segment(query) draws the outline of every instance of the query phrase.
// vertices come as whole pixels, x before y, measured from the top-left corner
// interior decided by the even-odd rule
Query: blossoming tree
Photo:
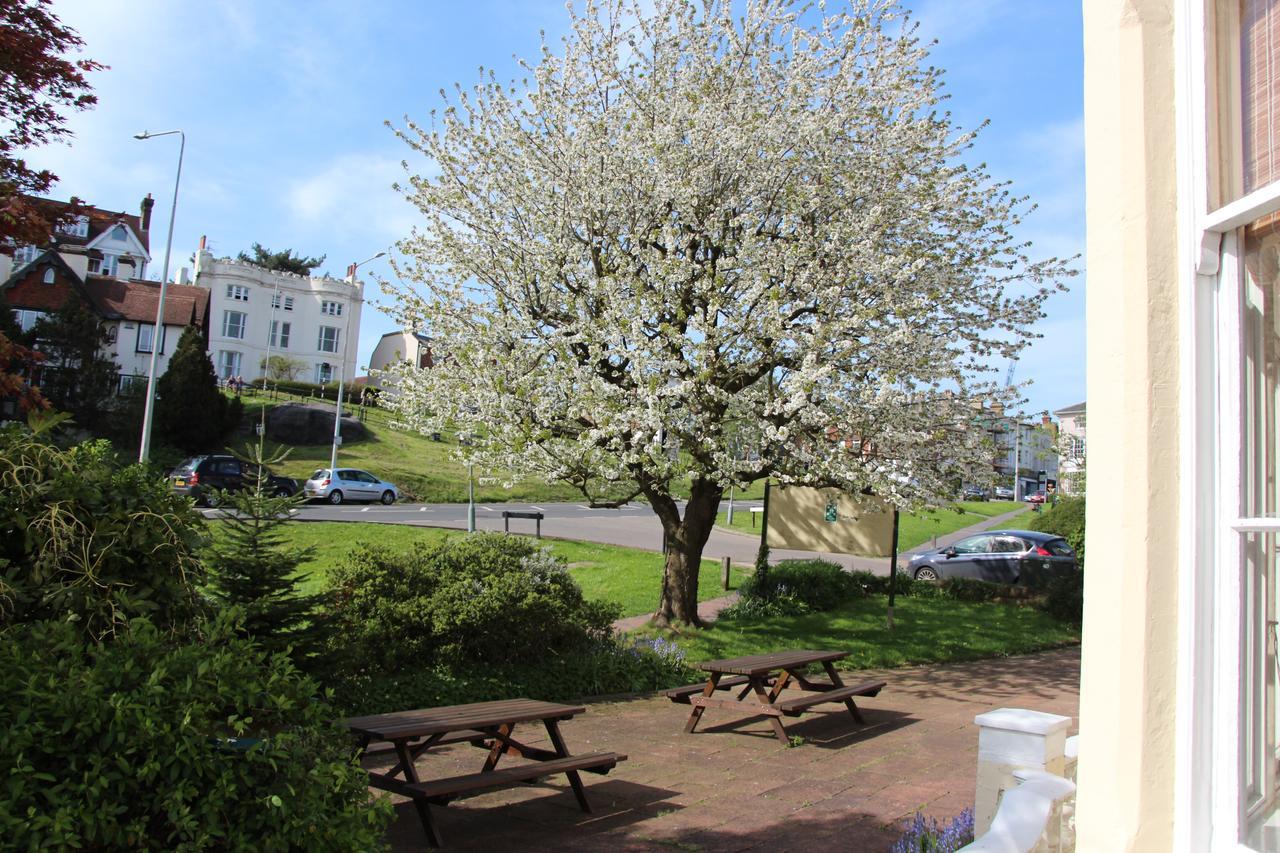
[[[490,72],[478,86],[457,92],[427,126],[410,122],[398,134],[435,164],[402,188],[426,220],[405,242],[397,307],[405,323],[428,329],[442,358],[432,370],[401,367],[390,400],[403,422],[429,433],[447,426],[471,436],[463,450],[475,464],[571,483],[602,507],[642,496],[658,516],[669,544],[656,620],[696,623],[697,569],[727,487],[761,479],[872,491],[903,507],[950,498],[966,473],[991,468],[976,408],[1007,396],[985,364],[1016,356],[1065,268],[1056,260],[1033,262],[1013,235],[1027,204],[961,159],[974,134],[956,130],[939,110],[939,77],[901,12],[888,0],[851,0],[844,11],[802,7],[792,0],[752,0],[736,10],[731,0],[587,0],[558,52],[547,45],[521,84],[503,85]]]

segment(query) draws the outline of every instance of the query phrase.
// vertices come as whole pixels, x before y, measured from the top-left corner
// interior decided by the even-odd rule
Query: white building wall
[[[229,371],[249,382],[265,375],[261,363],[267,356],[271,325],[274,320],[279,331],[289,324],[288,346],[281,346],[279,336],[269,355],[287,357],[303,364],[300,380],[314,382],[321,378],[321,367],[327,365],[330,381],[337,381],[341,375],[348,382],[355,377],[364,283],[267,270],[249,263],[226,258],[216,259],[204,249],[196,254],[194,285],[210,289],[209,328],[209,353],[219,377],[226,377],[232,353],[239,356],[239,370]],[[338,329],[337,353],[320,350],[320,327]],[[244,314],[243,337],[228,336],[227,312]],[[342,316],[322,314],[322,305],[331,301],[342,305]],[[228,288],[246,288],[247,300],[232,298]],[[278,292],[281,306],[272,310],[273,296]]]
[[[151,353],[137,351],[140,325],[152,326],[129,320],[117,320],[104,323],[114,340],[102,349],[118,365],[122,381],[131,381],[126,377],[140,377],[143,383],[149,374]],[[168,368],[169,361],[186,326],[166,324],[162,348],[157,357],[157,377],[164,375]]]

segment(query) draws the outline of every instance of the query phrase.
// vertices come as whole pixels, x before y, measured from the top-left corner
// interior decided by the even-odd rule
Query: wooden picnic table
[[[431,846],[439,847],[443,843],[428,806],[444,805],[463,794],[481,790],[503,788],[561,773],[565,774],[582,811],[591,812],[578,771],[606,773],[628,756],[611,752],[570,755],[559,729],[559,723],[585,712],[585,707],[525,699],[514,699],[348,718],[342,723],[358,736],[361,754],[394,751],[399,761],[386,772],[369,770],[371,786],[412,798]],[[423,780],[415,769],[416,758],[434,747],[464,742],[488,751],[478,773]],[[553,749],[533,747],[512,737],[516,724],[542,722]],[[504,754],[530,759],[528,763],[495,767]],[[370,749],[371,745],[382,742],[390,745],[384,749]]]
[[[848,651],[790,650],[701,663],[699,668],[709,673],[706,683],[662,691],[671,701],[693,705],[684,732],[692,734],[707,706],[730,708],[769,718],[776,736],[785,747],[789,742],[781,716],[797,716],[817,704],[842,702],[859,724],[865,721],[853,700],[853,696],[876,696],[885,685],[883,680],[845,686],[832,662],[848,657]],[[829,681],[813,681],[805,675],[805,668],[820,663]],[[787,687],[794,687],[810,693],[785,699],[779,697]],[[741,686],[736,698],[716,697],[717,691],[728,691]],[[758,705],[745,701],[748,695],[755,695]]]

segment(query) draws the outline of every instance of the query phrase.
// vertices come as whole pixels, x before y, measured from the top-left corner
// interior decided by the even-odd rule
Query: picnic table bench
[[[700,663],[699,668],[709,673],[706,683],[669,689],[663,692],[672,702],[693,705],[684,732],[692,734],[707,707],[730,708],[769,718],[775,734],[783,745],[790,745],[781,716],[795,717],[818,704],[842,702],[858,723],[866,723],[853,699],[859,696],[875,697],[887,682],[873,680],[845,686],[832,662],[848,656],[848,652],[805,650],[792,650]],[[812,681],[803,671],[812,664],[821,664],[829,681]],[[782,691],[791,685],[809,693],[781,699]],[[715,695],[721,691],[729,691],[741,687],[734,699]],[[757,696],[758,705],[745,701],[750,694]]]
[[[430,811],[430,804],[443,806],[464,794],[509,787],[564,773],[582,811],[591,812],[579,771],[605,774],[628,756],[608,751],[571,755],[559,730],[559,723],[585,711],[584,707],[523,699],[515,699],[348,718],[342,723],[357,736],[362,755],[393,751],[398,760],[387,772],[369,770],[371,786],[412,798],[430,845],[440,847],[443,840]],[[488,751],[480,772],[430,779],[420,779],[414,763],[421,754],[436,747],[464,742]],[[552,749],[531,746],[512,737],[516,724],[541,721],[551,742]],[[530,762],[496,769],[497,762],[504,755],[520,756]],[[369,748],[379,741],[390,745],[379,750]]]

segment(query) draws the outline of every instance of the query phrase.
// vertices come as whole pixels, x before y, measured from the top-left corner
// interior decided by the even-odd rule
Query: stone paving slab
[[[571,752],[614,750],[630,756],[607,776],[582,774],[594,814],[580,812],[563,776],[532,785],[465,798],[432,810],[449,850],[611,851],[887,851],[916,810],[946,820],[973,804],[978,735],[973,716],[1000,707],[1021,707],[1075,717],[1078,709],[1079,649],[1074,647],[1024,657],[860,673],[889,682],[880,696],[858,701],[868,725],[859,727],[841,706],[829,705],[798,718],[784,718],[789,733],[804,740],[798,747],[781,748],[764,717],[734,719],[732,710],[708,709],[696,734],[682,733],[689,707],[651,696],[588,703],[587,713],[561,725]],[[423,777],[476,771],[484,757],[480,749],[458,744],[417,763]],[[395,796],[397,817],[388,837],[396,851],[427,849],[413,805]],[[546,744],[540,729],[515,730],[529,744]],[[365,766],[389,766],[390,756],[372,756]]]

